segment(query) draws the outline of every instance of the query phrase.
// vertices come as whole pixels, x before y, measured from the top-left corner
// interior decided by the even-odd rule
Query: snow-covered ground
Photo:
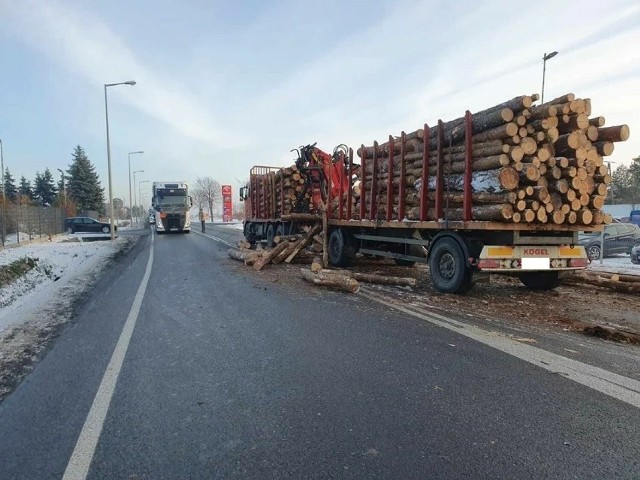
[[[127,244],[128,239],[118,238],[113,244],[110,240],[102,241],[80,242],[78,238],[66,235],[59,235],[52,238],[52,242],[44,241],[25,243],[0,251],[0,265],[7,265],[21,258],[29,257],[37,260],[36,267],[15,282],[0,289],[0,332],[16,322],[21,322],[38,317],[38,312],[44,312],[54,304],[62,304],[71,297],[77,295],[84,285],[89,285],[91,279],[96,278],[107,264],[107,260]]]

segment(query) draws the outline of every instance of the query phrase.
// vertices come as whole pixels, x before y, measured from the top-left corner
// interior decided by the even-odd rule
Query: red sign
[[[231,185],[222,185],[221,188],[223,200],[223,222],[228,222],[232,221],[232,189]]]

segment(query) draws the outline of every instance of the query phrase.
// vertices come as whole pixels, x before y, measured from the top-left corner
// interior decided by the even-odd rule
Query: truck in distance
[[[186,182],[179,181],[177,182],[153,182],[152,189],[152,205],[155,215],[155,229],[156,233],[161,234],[167,232],[190,233],[191,229],[191,225],[189,215],[189,211],[193,203],[191,196],[189,194],[189,188]]]

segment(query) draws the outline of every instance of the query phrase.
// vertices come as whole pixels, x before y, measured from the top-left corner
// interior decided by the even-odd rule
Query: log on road
[[[301,268],[300,271],[302,278],[308,282],[315,285],[331,287],[352,293],[357,293],[360,288],[358,281],[346,275],[342,275],[319,273],[315,273],[308,269]]]

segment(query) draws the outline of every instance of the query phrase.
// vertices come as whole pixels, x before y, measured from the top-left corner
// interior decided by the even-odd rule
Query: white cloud
[[[4,12],[10,15],[10,27],[16,35],[72,72],[96,84],[113,83],[134,79],[139,84],[132,89],[126,86],[109,89],[109,96],[118,95],[126,102],[151,116],[167,123],[184,135],[214,146],[220,144],[231,136],[200,103],[199,99],[189,94],[189,85],[175,77],[170,79],[146,67],[133,50],[122,41],[109,27],[89,13],[67,8],[63,4],[52,1],[21,0],[4,5]]]

